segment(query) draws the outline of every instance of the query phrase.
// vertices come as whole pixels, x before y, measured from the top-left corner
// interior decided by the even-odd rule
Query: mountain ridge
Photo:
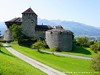
[[[90,26],[82,23],[70,21],[67,21],[63,20],[65,21],[59,20],[54,20],[40,19],[39,17],[38,22],[39,26],[40,25],[44,24],[42,25],[49,25],[53,27],[54,26],[61,25],[64,29],[69,30],[70,30],[75,33],[73,34],[76,36],[100,36],[100,28],[98,27],[99,28],[91,26]],[[1,35],[2,33],[3,35],[6,28],[6,24],[5,26],[4,22],[0,22],[0,27]]]
[[[53,26],[60,25],[65,29],[68,30],[66,29],[73,31],[76,37],[77,36],[100,36],[100,28],[95,27],[87,25],[82,23],[70,21],[64,21],[58,20],[54,20],[40,19],[40,17],[38,23],[41,24],[43,23],[46,24]]]

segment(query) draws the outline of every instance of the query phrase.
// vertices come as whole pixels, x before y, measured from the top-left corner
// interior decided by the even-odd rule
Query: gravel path
[[[65,74],[64,73],[54,69],[48,66],[37,61],[26,56],[17,51],[10,47],[6,44],[3,44],[4,47],[10,52],[14,55],[28,63],[35,67],[48,74],[49,75],[67,75]]]
[[[92,60],[92,58],[87,57],[83,56],[79,56],[70,54],[63,54],[58,52],[54,52],[54,54],[61,56],[70,57],[75,58],[88,60]],[[49,54],[53,53],[48,51],[43,50],[40,50],[47,53],[51,53]]]

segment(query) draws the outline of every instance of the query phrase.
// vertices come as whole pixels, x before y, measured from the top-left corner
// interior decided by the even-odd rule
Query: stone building
[[[59,48],[60,50],[67,51],[71,51],[72,49],[72,37],[73,33],[72,32],[68,30],[64,30],[61,26],[57,26],[55,27],[57,28],[46,31],[46,39],[47,45],[51,48],[55,46]]]
[[[4,39],[5,41],[9,41],[12,40],[11,36],[11,32],[10,27],[14,24],[22,26],[22,30],[23,34],[24,34],[29,37],[42,38],[46,39],[44,38],[46,38],[47,45],[50,47],[56,46],[60,48],[60,49],[64,51],[68,51],[72,50],[72,32],[67,30],[65,30],[60,26],[56,26],[56,28],[52,28],[51,26],[45,25],[38,25],[37,22],[37,17],[38,17],[36,13],[30,8],[28,9],[22,13],[22,18],[18,17],[19,18],[15,18],[11,20],[5,22],[5,23],[7,27],[7,29],[4,35]]]
[[[5,22],[5,23],[7,27],[7,29],[4,35],[4,39],[5,41],[9,41],[12,40],[11,36],[11,32],[10,27],[14,24],[23,26],[22,27],[22,31],[26,36],[31,37],[41,38],[45,38],[45,31],[52,29],[52,27],[47,25],[37,25],[37,14],[30,8],[28,9],[22,13],[22,18],[18,17],[19,18],[15,18],[11,20]]]
[[[5,22],[5,23],[7,27],[6,31],[5,31],[3,40],[6,41],[11,41],[12,40],[11,35],[11,31],[10,27],[14,24],[21,25],[22,24],[22,20],[19,16],[18,18],[15,18],[11,20]]]

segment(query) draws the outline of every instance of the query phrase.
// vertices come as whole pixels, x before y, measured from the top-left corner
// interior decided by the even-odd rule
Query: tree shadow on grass
[[[41,51],[39,51],[39,53],[44,54],[51,54],[46,52]]]
[[[56,57],[63,57],[65,56],[61,56],[54,53],[49,53],[41,51],[38,53],[45,54],[52,55]]]
[[[8,56],[15,57],[11,54],[7,53],[1,49],[0,52],[1,53]],[[5,46],[8,47],[10,46]]]
[[[13,55],[6,53],[2,51],[0,51],[0,53],[1,53],[8,56],[15,57]]]
[[[87,55],[91,55],[91,52],[88,50],[84,48],[79,46],[75,46],[72,51],[72,53],[78,53]]]

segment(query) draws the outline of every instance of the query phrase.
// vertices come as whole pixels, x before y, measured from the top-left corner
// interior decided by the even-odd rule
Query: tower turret
[[[22,25],[23,33],[28,36],[30,37],[34,37],[35,28],[37,24],[37,14],[30,8],[28,9],[22,13]]]
[[[73,32],[72,32],[69,30],[62,29],[64,28],[61,26],[56,26],[55,29],[53,29],[46,31],[46,36],[45,34],[46,40],[47,45],[51,48],[56,46],[57,47],[62,51],[71,51],[72,49],[72,38]]]

